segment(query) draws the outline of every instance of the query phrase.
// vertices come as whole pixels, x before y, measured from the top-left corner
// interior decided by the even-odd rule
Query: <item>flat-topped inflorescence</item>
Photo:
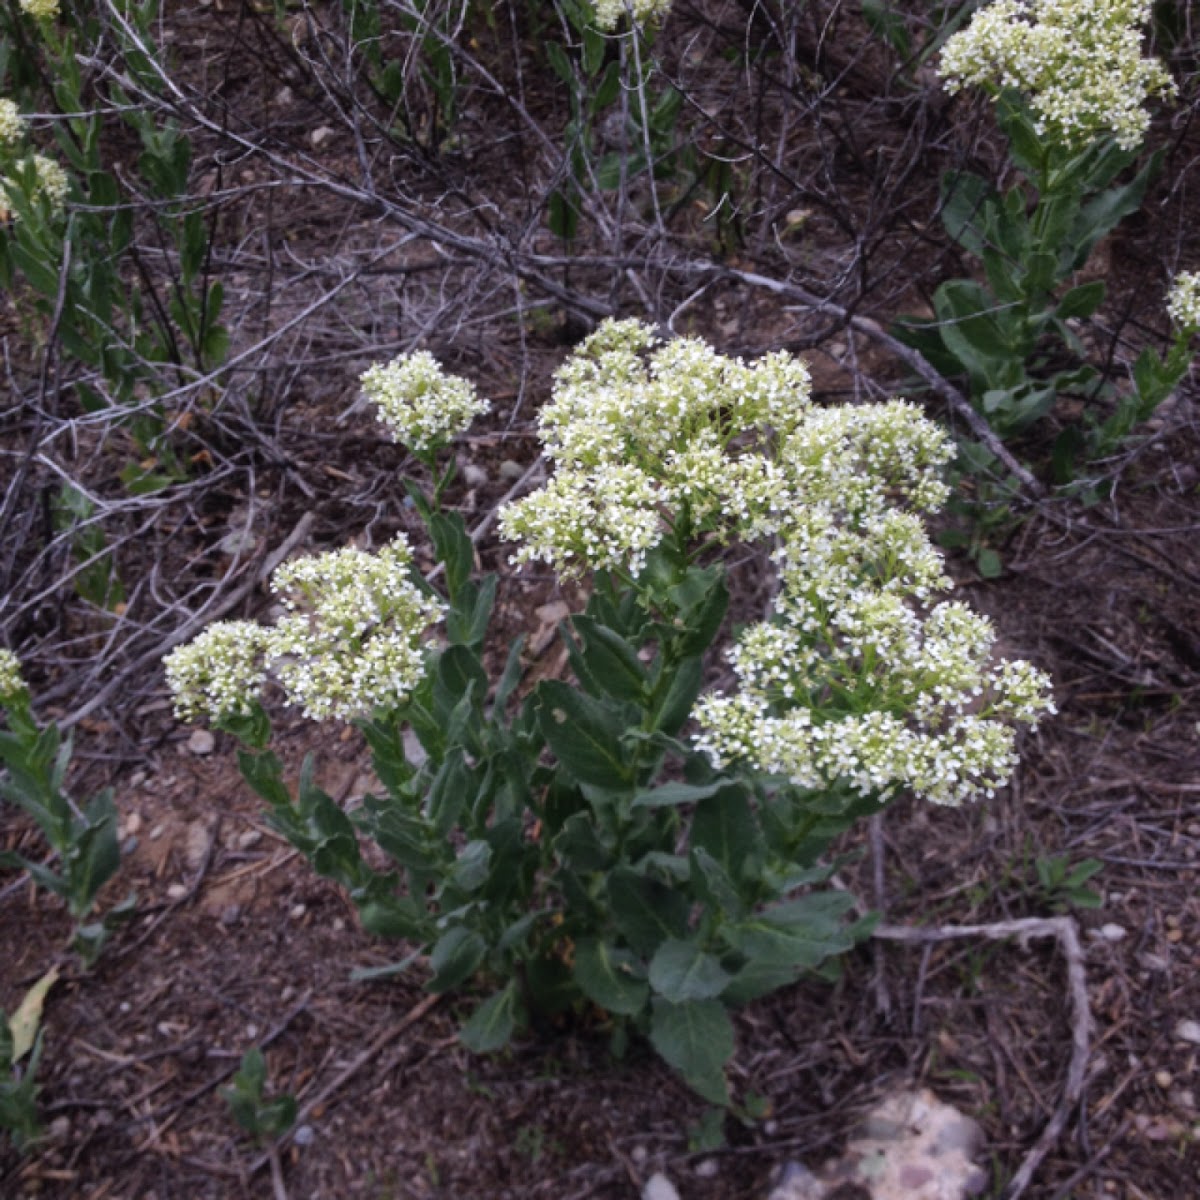
[[[995,0],[974,14],[969,25],[948,40],[942,52],[939,69],[951,93],[969,85],[998,89],[1011,88],[1023,94],[1034,112],[1039,133],[1069,148],[1078,148],[1099,137],[1111,135],[1123,149],[1132,150],[1143,142],[1150,119],[1145,106],[1150,97],[1174,94],[1175,86],[1160,61],[1143,56],[1143,30],[1151,15],[1150,0]]]

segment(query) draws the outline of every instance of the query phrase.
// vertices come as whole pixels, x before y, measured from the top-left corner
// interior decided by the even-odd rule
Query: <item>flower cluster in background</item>
[[[290,561],[276,571],[270,584],[288,611],[273,627],[246,621],[217,622],[166,658],[165,667],[178,718],[219,720],[251,713],[269,676],[279,680],[290,703],[300,707],[311,720],[368,716],[375,707],[399,705],[424,676],[423,636],[428,626],[441,617],[441,606],[418,587],[411,576],[411,549],[402,534],[374,554],[350,548]]]
[[[65,170],[56,161],[40,153],[26,154],[22,149],[25,133],[25,122],[16,103],[8,98],[0,98],[0,220],[7,219],[12,213],[14,192],[24,192],[32,202],[36,203],[39,196],[45,196],[53,213],[62,212],[69,190],[69,178]]]
[[[37,20],[50,20],[55,19],[60,15],[59,0],[19,0],[21,9],[29,16]]]
[[[24,697],[27,691],[18,657],[10,650],[0,648],[0,708]]]
[[[557,375],[554,399],[540,414],[541,437],[557,472],[541,490],[503,510],[500,531],[520,543],[514,561],[548,561],[562,574],[617,567],[636,577],[649,550],[669,536],[687,535],[695,544],[773,538],[780,586],[773,617],[744,631],[730,655],[740,689],[703,697],[694,714],[703,729],[698,743],[718,765],[741,760],[806,788],[828,788],[840,781],[882,799],[905,786],[938,803],[954,804],[1004,783],[1015,764],[1013,721],[1031,723],[1051,708],[1048,679],[1026,663],[996,659],[991,623],[959,603],[928,604],[951,584],[920,515],[938,509],[948,496],[941,472],[954,453],[948,437],[913,406],[897,400],[872,406],[823,408],[813,405],[805,365],[781,353],[750,364],[722,356],[695,338],[660,345],[649,328],[626,320],[604,323]]]
[[[1193,332],[1200,329],[1200,272],[1180,273],[1174,280],[1167,299],[1167,310],[1172,323],[1182,332]]]
[[[0,98],[0,148],[11,148],[17,146],[23,135],[23,121],[18,106],[12,100],[5,98]]]
[[[596,27],[603,31],[610,32],[616,29],[623,18],[628,16],[634,25],[640,25],[665,16],[670,6],[671,0],[593,0]]]
[[[1123,149],[1132,150],[1143,141],[1150,120],[1144,104],[1151,96],[1173,94],[1174,85],[1160,61],[1143,56],[1142,31],[1151,14],[1151,0],[995,0],[975,14],[967,27],[946,41],[938,67],[951,93],[967,85],[1015,89],[1023,93],[1034,112],[1041,133],[1066,147],[1077,148],[1101,136],[1112,135]]]
[[[427,352],[421,351],[399,357],[388,363],[372,365],[360,378],[366,398],[377,406],[379,420],[387,426],[395,439],[419,456],[425,456],[444,446],[468,427],[475,417],[489,411],[489,403],[479,398],[473,385],[465,379],[444,374],[438,361]]]

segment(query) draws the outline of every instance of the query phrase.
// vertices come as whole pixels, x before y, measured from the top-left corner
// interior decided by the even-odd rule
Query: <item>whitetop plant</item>
[[[58,18],[60,10],[59,0],[19,0],[21,9],[28,15],[37,20],[52,20]]]
[[[0,148],[16,146],[22,139],[24,132],[24,123],[19,108],[15,102],[7,98],[0,98]]]
[[[190,642],[177,648],[164,661],[166,676],[173,698],[176,718],[186,721],[200,719],[218,721],[225,717],[249,715],[258,699],[266,679],[264,661],[269,635],[268,629],[252,621],[238,620],[214,623]]]
[[[938,67],[950,93],[970,84],[991,89],[1011,88],[1023,93],[1034,112],[1038,132],[1069,148],[1077,148],[1101,136],[1112,135],[1123,149],[1132,150],[1143,142],[1150,118],[1145,106],[1150,97],[1172,94],[1176,88],[1160,61],[1143,56],[1143,29],[1151,14],[1151,0],[995,0],[975,14],[967,27],[946,41]]]
[[[1167,300],[1167,311],[1172,322],[1181,332],[1190,333],[1200,329],[1200,272],[1179,273],[1171,285]]]
[[[374,364],[360,378],[366,398],[378,407],[378,419],[386,425],[396,440],[419,456],[426,456],[444,446],[466,429],[476,417],[488,411],[490,404],[478,396],[473,385],[465,379],[446,375],[432,354],[422,351],[400,356],[388,363]]]
[[[290,698],[311,719],[368,717],[374,708],[399,706],[424,676],[423,636],[428,626],[443,616],[440,604],[417,587],[411,576],[412,554],[406,538],[401,534],[375,553],[349,548],[287,562],[272,575],[271,587],[289,611],[271,631],[267,649],[268,663]]]
[[[19,658],[10,650],[0,648],[0,708],[20,701],[27,696],[27,686],[23,677]]]
[[[611,33],[627,15],[634,25],[643,25],[664,17],[669,9],[671,0],[593,0],[596,28]]]
[[[939,804],[957,804],[1002,785],[1015,765],[1015,726],[1052,711],[1047,678],[1026,663],[998,658],[991,623],[961,603],[936,599],[951,586],[922,519],[947,498],[941,472],[952,451],[946,436],[909,404],[824,409],[812,401],[806,367],[783,353],[745,364],[690,338],[665,344],[644,324],[605,322],[563,367],[539,423],[554,475],[537,493],[506,507],[499,519],[520,560],[546,559],[563,575],[593,571],[588,606],[559,630],[576,683],[552,677],[523,690],[522,638],[513,642],[500,675],[490,678],[496,576],[474,580],[475,548],[460,515],[440,507],[446,471],[429,455],[434,494],[406,483],[445,573],[420,588],[403,537],[373,556],[352,549],[286,564],[271,582],[289,610],[270,631],[232,640],[241,654],[218,696],[215,670],[169,672],[175,681],[196,678],[194,710],[225,707],[255,686],[259,644],[268,670],[310,717],[352,716],[369,744],[382,789],[348,814],[303,771],[294,800],[278,757],[265,750],[271,723],[253,702],[221,723],[258,751],[240,756],[244,776],[269,804],[273,825],[359,905],[365,928],[418,942],[432,967],[431,991],[451,991],[478,974],[495,986],[461,1031],[468,1047],[495,1051],[544,1004],[585,998],[646,1033],[666,1060],[712,1103],[730,1102],[724,1067],[734,1045],[726,1008],[771,991],[852,944],[865,927],[844,924],[852,901],[843,892],[807,892],[834,837],[904,788]],[[773,617],[744,629],[730,653],[738,688],[701,696],[706,667],[730,601],[720,551],[733,539],[768,543],[778,582]],[[425,644],[425,625],[445,613],[445,643]]]

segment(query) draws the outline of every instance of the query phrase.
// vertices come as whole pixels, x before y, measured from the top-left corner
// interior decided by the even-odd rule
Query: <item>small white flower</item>
[[[23,135],[23,119],[16,103],[9,98],[0,98],[0,147],[12,147],[18,144]]]
[[[401,356],[386,364],[376,364],[363,373],[361,381],[366,397],[378,407],[378,418],[389,428],[396,440],[419,455],[442,447],[467,428],[475,417],[489,411],[490,403],[479,398],[473,384],[462,378],[446,375],[435,358],[425,351]]]
[[[1167,299],[1167,310],[1172,323],[1183,332],[1192,332],[1200,329],[1200,272],[1180,273],[1174,280]]]
[[[6,649],[0,649],[0,707],[18,700],[27,694],[27,687],[22,675],[20,661],[14,653]]]

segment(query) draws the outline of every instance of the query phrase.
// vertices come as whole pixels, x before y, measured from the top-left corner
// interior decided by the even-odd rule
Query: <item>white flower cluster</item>
[[[1013,721],[1030,723],[1052,708],[1047,678],[1026,663],[995,660],[992,625],[959,603],[928,604],[951,584],[920,516],[943,505],[948,492],[940,473],[954,453],[946,434],[906,402],[826,409],[812,403],[804,364],[780,353],[750,364],[727,358],[695,338],[661,345],[646,326],[625,321],[604,323],[558,373],[553,400],[540,414],[540,433],[556,473],[544,488],[501,512],[501,534],[521,543],[513,561],[544,560],[566,574],[618,566],[636,577],[648,551],[673,530],[696,540],[776,538],[780,588],[774,620],[747,628],[730,655],[740,686],[735,695],[710,694],[695,709],[703,731],[698,743],[718,765],[743,759],[806,788],[828,788],[840,781],[882,799],[905,786],[939,803],[953,804],[1003,783],[1015,763]]]
[[[618,566],[638,575],[648,551],[661,541],[670,522],[685,522],[694,532],[719,538],[764,536],[780,526],[793,499],[784,475],[775,462],[774,448],[801,426],[811,408],[809,375],[805,364],[782,353],[749,364],[720,355],[700,339],[685,338],[660,346],[651,329],[635,321],[606,321],[557,373],[553,401],[540,412],[539,427],[545,455],[555,463],[556,475],[546,487],[501,511],[501,536],[520,543],[512,562],[545,561],[565,575]]]
[[[16,654],[6,649],[0,649],[0,705],[17,700],[26,694],[27,688],[21,670],[21,664]]]
[[[15,102],[7,98],[0,98],[0,148],[17,146],[23,135],[23,121],[19,108]]]
[[[289,562],[276,571],[270,584],[290,612],[275,625],[269,649],[271,666],[290,698],[310,719],[349,718],[369,714],[373,707],[400,704],[424,676],[424,659],[421,640],[425,628],[443,615],[440,604],[417,587],[410,575],[412,555],[406,538],[401,534],[375,554],[350,548]]]
[[[1200,330],[1200,272],[1180,273],[1174,280],[1167,299],[1167,310],[1172,323],[1180,330],[1186,332]]]
[[[1077,147],[1110,133],[1124,150],[1134,149],[1143,141],[1150,118],[1143,105],[1151,96],[1172,94],[1176,88],[1160,61],[1142,55],[1142,30],[1151,15],[1151,0],[995,0],[974,15],[969,25],[948,40],[942,52],[939,69],[951,93],[968,84],[1017,89],[1024,93],[1036,116],[1039,132],[1066,146]]]
[[[665,16],[670,6],[671,0],[593,0],[596,27],[603,31],[612,32],[626,15],[633,24],[640,25]]]
[[[60,213],[64,206],[69,190],[69,179],[64,169],[55,161],[40,154],[34,154],[32,159],[35,175],[34,197],[40,194],[45,195],[53,212]],[[12,179],[0,179],[0,219],[6,219],[10,215],[11,195],[9,189],[16,185]]]
[[[244,716],[250,712],[266,681],[264,662],[270,630],[252,621],[235,620],[214,623],[190,642],[178,647],[164,659],[165,674],[173,697],[175,714],[179,720],[218,719],[224,716]]]
[[[898,596],[864,585],[815,613],[787,595],[777,624],[766,623],[747,629],[730,655],[741,686],[735,695],[713,694],[703,698],[694,714],[705,729],[697,742],[718,765],[740,759],[807,789],[825,789],[842,780],[861,794],[885,798],[904,787],[936,803],[954,805],[1004,784],[1015,764],[1013,720],[1034,724],[1043,713],[1053,711],[1047,678],[1026,662],[993,659],[994,635],[989,621],[955,602],[940,603],[923,619]]]
[[[28,15],[37,20],[49,20],[56,19],[59,15],[59,0],[19,0],[21,9]]]
[[[374,707],[400,704],[424,676],[423,632],[442,615],[440,605],[419,589],[410,577],[411,551],[403,534],[374,554],[349,548],[285,563],[273,574],[271,585],[288,611],[273,627],[242,621],[217,622],[190,643],[175,650],[164,662],[178,717],[185,720],[245,715],[252,709],[269,674],[277,678],[292,702],[311,719],[351,719],[369,714]]]
[[[375,364],[363,373],[360,380],[367,398],[378,407],[378,418],[389,428],[396,440],[418,454],[424,454],[443,446],[468,427],[474,418],[490,410],[488,402],[479,398],[473,385],[465,379],[445,375],[436,359],[427,352],[421,351],[399,357],[386,364]]]

